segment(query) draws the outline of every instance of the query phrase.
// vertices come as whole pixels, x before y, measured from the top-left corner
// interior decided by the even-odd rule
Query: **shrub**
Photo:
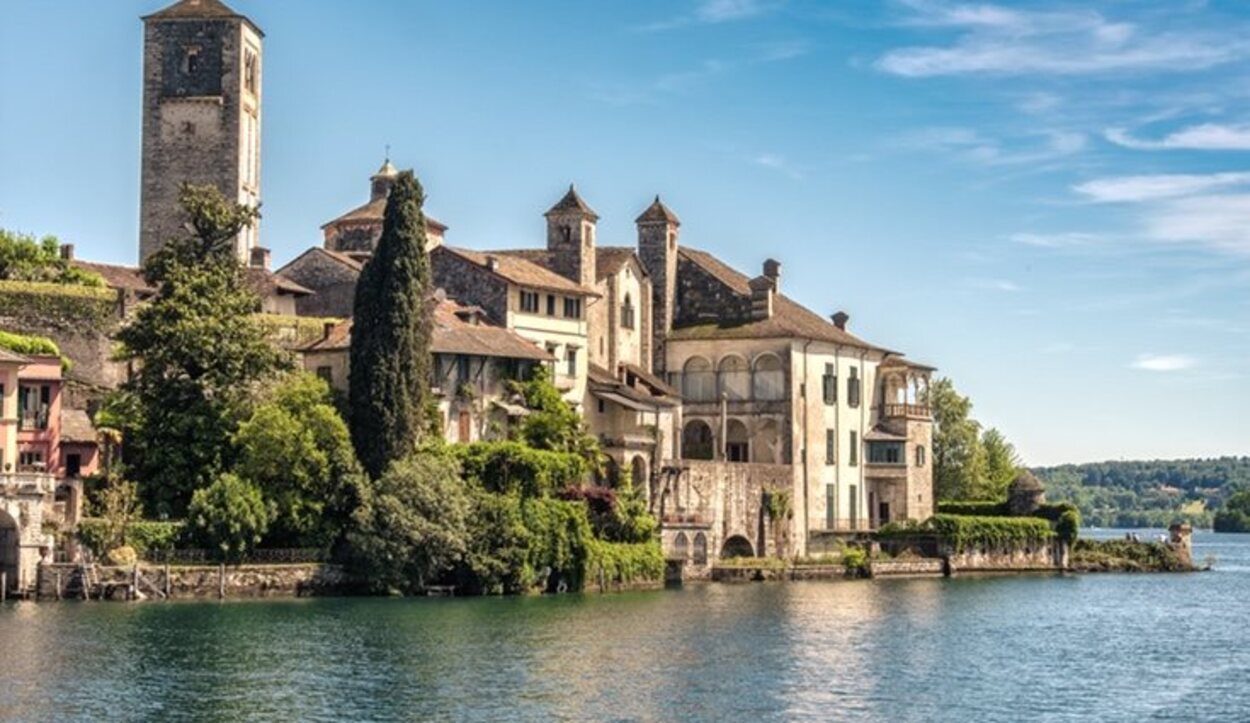
[[[658,541],[654,540],[642,543],[616,543],[599,540],[593,540],[590,545],[589,567],[592,578],[597,579],[601,572],[605,584],[661,580],[665,570],[665,560]]]
[[[211,551],[214,556],[223,561],[237,561],[258,544],[268,528],[270,514],[259,488],[230,473],[221,474],[210,486],[195,491],[188,509],[188,535],[193,543]]]
[[[869,557],[867,552],[862,548],[858,547],[848,546],[843,551],[841,557],[842,563],[846,568],[849,575],[867,575],[869,568]]]
[[[534,448],[515,441],[480,442],[452,447],[460,463],[465,478],[477,482],[488,491],[503,493],[517,492],[526,497],[544,496],[580,483],[588,476],[589,468],[584,458],[576,454]]]
[[[1009,516],[1010,512],[1007,503],[1003,501],[981,500],[967,500],[963,501],[938,502],[938,514],[973,516]]]
[[[957,551],[964,551],[979,547],[1000,548],[1047,541],[1054,537],[1054,532],[1047,521],[1034,517],[988,517],[939,514],[927,521],[924,525],[938,534]]]
[[[526,499],[522,503],[522,516],[532,536],[529,554],[529,564],[536,574],[535,581],[549,592],[582,590],[584,586],[593,536],[585,504],[548,498]]]
[[[118,546],[128,546],[133,548],[140,557],[150,553],[172,550],[180,540],[184,530],[184,523],[180,521],[164,521],[141,520],[131,522],[125,527],[124,538]],[[80,542],[98,554],[103,555],[109,550],[112,522],[102,518],[87,518],[79,521],[77,535]]]
[[[1067,543],[1072,543],[1078,538],[1081,521],[1079,512],[1075,509],[1070,509],[1062,513],[1055,525],[1055,532],[1060,540]]]
[[[128,566],[133,565],[138,561],[139,557],[135,549],[129,546],[120,546],[109,551],[106,557],[106,561],[111,565],[120,566]]]

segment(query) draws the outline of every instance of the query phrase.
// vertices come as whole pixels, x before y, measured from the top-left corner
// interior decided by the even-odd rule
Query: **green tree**
[[[348,542],[359,569],[376,589],[404,592],[419,592],[451,571],[462,561],[468,547],[470,503],[468,490],[460,478],[458,464],[447,450],[427,447],[390,466],[380,477],[363,485],[360,505],[353,514],[353,529],[348,534]]]
[[[391,463],[412,453],[426,431],[426,403],[430,381],[429,371],[431,323],[429,272],[423,211],[424,193],[410,170],[397,177],[386,204],[382,233],[374,253],[362,271],[356,287],[350,355],[349,418],[352,437],[359,460],[371,477],[378,478]]]
[[[346,425],[335,408],[332,393],[324,381],[313,374],[298,372],[285,377],[271,390],[269,395],[239,427],[235,440],[239,453],[236,473],[259,487],[271,509],[272,520],[265,544],[281,547],[324,547],[334,543],[343,531],[356,502],[362,472],[357,462]]]
[[[513,390],[521,395],[531,412],[523,418],[516,430],[520,440],[533,448],[574,454],[585,460],[592,471],[600,470],[602,457],[597,440],[589,433],[584,419],[563,397],[550,380],[550,372],[546,367],[540,366],[535,368],[529,380],[511,383]]]
[[[1220,511],[1215,514],[1214,521],[1214,530],[1218,532],[1230,532],[1245,533],[1250,532],[1250,491],[1241,491],[1233,494],[1227,499]]]
[[[223,561],[238,561],[261,541],[268,527],[270,513],[259,488],[230,473],[224,473],[208,486],[195,491],[188,509],[187,533],[193,543],[202,546]]]
[[[77,267],[61,257],[59,240],[52,236],[46,236],[41,239],[0,228],[0,279],[8,280],[70,284],[98,287],[104,286],[103,280],[99,275]]]
[[[987,463],[984,450],[980,442],[980,425],[970,417],[972,405],[970,399],[959,394],[949,378],[940,378],[931,385],[928,392],[928,400],[934,414],[933,447],[933,471],[938,500],[975,499],[984,491],[987,472]]]
[[[981,442],[986,462],[986,487],[981,499],[1005,499],[1008,486],[1018,475],[1021,470],[1020,459],[1013,445],[995,428],[990,428],[981,435]]]
[[[271,346],[252,315],[260,310],[259,300],[246,286],[232,244],[237,234],[256,219],[256,210],[226,201],[215,187],[182,186],[181,201],[193,233],[171,241],[144,264],[144,274],[160,291],[117,335],[120,360],[134,363],[135,372],[122,389],[133,399],[132,413],[126,421],[126,453],[150,512],[164,516],[182,515],[193,491],[215,480],[233,454],[232,436],[260,382],[288,364],[286,357]]]

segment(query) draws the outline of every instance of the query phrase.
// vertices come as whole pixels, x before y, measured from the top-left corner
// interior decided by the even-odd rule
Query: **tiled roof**
[[[154,13],[144,16],[144,19],[152,18],[159,19],[197,18],[222,18],[243,17],[219,0],[182,0]]]
[[[538,361],[552,361],[553,357],[544,349],[506,328],[482,323],[471,323],[460,317],[467,312],[471,312],[474,307],[466,307],[448,299],[439,302],[435,308],[431,342],[431,352],[440,353],[523,359]],[[327,336],[304,347],[304,351],[320,351],[345,350],[350,347],[352,322],[348,320],[333,326]]]
[[[288,293],[298,295],[306,295],[313,294],[313,291],[285,277],[262,268],[254,267],[245,267],[245,279],[255,294],[266,296],[276,293]]]
[[[585,296],[600,296],[594,290],[580,285],[550,270],[540,263],[531,260],[536,253],[547,254],[543,250],[505,251],[476,251],[443,245],[435,249],[432,253],[452,253],[484,268],[488,268],[488,258],[497,259],[497,267],[494,271],[498,276],[518,285]]]
[[[24,364],[31,363],[29,359],[21,355],[3,348],[0,348],[0,363],[11,363]]]
[[[936,367],[934,367],[910,360],[897,355],[890,355],[880,363],[880,368],[896,367],[901,367],[925,371],[936,371]]]
[[[384,218],[384,214],[387,201],[386,196],[370,201],[322,225],[322,228],[345,222],[381,222]],[[429,215],[425,215],[427,231],[433,231],[440,234],[448,230],[447,226]]]
[[[96,441],[96,432],[91,420],[86,411],[81,409],[63,408],[61,412],[61,440],[69,442],[89,443]]]
[[[321,255],[345,266],[354,271],[359,272],[363,267],[363,263],[348,255],[318,246],[311,247],[281,268],[275,273],[282,276],[286,270],[301,259],[310,255]]]
[[[680,221],[674,212],[662,203],[658,194],[652,204],[634,221],[639,224],[660,222],[670,223],[679,227]]]
[[[616,395],[626,400],[651,408],[658,406],[670,407],[680,404],[680,398],[674,394],[669,394],[663,389],[658,389],[645,384],[640,387],[627,384],[615,376],[608,370],[592,363],[588,365],[588,388],[591,393],[601,397],[603,394]]]
[[[571,183],[568,191],[545,215],[563,214],[569,212],[574,212],[582,214],[588,217],[592,220],[598,220],[599,217],[577,193],[573,185]]]
[[[142,294],[154,294],[157,290],[149,284],[143,276],[142,271],[137,267],[84,261],[75,259],[70,263],[77,268],[100,275],[110,288],[132,291]]]
[[[774,302],[774,312],[770,318],[758,320],[749,320],[739,323],[708,323],[676,328],[670,333],[672,339],[755,338],[804,338],[870,349],[879,348],[835,326],[829,321],[785,296],[778,293]],[[695,264],[739,295],[749,297],[751,293],[748,278],[709,253],[686,247],[679,247],[679,255],[688,261]]]
[[[906,436],[897,434],[882,426],[878,425],[866,432],[863,436],[864,441],[906,441]]]
[[[635,250],[631,247],[599,246],[596,250],[596,279],[602,279],[617,272],[635,256]],[[524,249],[491,250],[489,254],[511,256],[525,260],[549,270],[553,270],[552,253],[546,249],[538,248]],[[646,271],[639,263],[640,267],[645,275]]]

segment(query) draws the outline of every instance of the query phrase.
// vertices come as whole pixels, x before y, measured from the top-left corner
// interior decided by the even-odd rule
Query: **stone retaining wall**
[[[355,589],[354,582],[339,565],[315,563],[311,564],[289,564],[222,566],[211,565],[177,566],[139,565],[140,592],[149,599],[159,599],[164,591],[168,591],[170,599],[188,599],[294,597],[345,594]],[[81,597],[80,567],[74,564],[45,564],[40,566],[39,597],[49,599],[58,597],[57,582],[59,576],[61,597]],[[126,598],[134,578],[134,567],[97,567],[99,586],[93,586],[92,596],[104,595],[113,599]]]

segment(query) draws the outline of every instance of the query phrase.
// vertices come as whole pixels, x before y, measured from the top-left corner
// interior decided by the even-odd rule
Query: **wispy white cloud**
[[[1105,137],[1111,142],[1124,147],[1141,150],[1172,150],[1176,149],[1199,150],[1250,150],[1250,125],[1227,125],[1211,123],[1206,123],[1183,128],[1156,140],[1149,140],[1137,138],[1123,128],[1110,128],[1105,133]]]
[[[1021,291],[1022,287],[1012,281],[1003,279],[980,279],[973,282],[974,287],[984,290],[1009,293],[1013,293]]]
[[[733,61],[714,58],[708,58],[690,67],[662,74],[648,81],[596,85],[589,90],[589,97],[594,100],[616,106],[650,105],[658,103],[665,97],[678,95],[727,72],[734,69],[788,61],[806,53],[811,48],[805,41],[795,40],[776,43],[760,44],[745,48],[741,57]]]
[[[1073,190],[1094,202],[1141,202],[1190,196],[1213,190],[1243,185],[1250,183],[1250,172],[1225,172],[1210,174],[1167,174],[1122,176],[1093,179],[1073,186]]]
[[[1077,153],[1086,147],[1088,139],[1081,133],[1057,130],[1038,132],[1030,132],[1021,136],[1008,139],[993,138],[971,128],[953,127],[924,129],[907,135],[902,138],[903,145],[909,148],[950,151],[969,161],[990,166],[1028,164],[1051,160]]]
[[[1104,244],[1111,240],[1111,236],[1105,233],[1081,232],[1072,232],[1044,233],[1034,233],[1024,232],[1013,234],[1008,239],[1016,243],[1031,246],[1056,249],[1082,247]]]
[[[654,32],[671,30],[692,25],[704,25],[719,24],[756,18],[770,13],[780,8],[783,4],[782,0],[700,0],[689,13],[643,25],[637,29],[646,32]]]
[[[907,77],[925,77],[970,74],[997,75],[1084,75],[1136,71],[1178,71],[1210,68],[1246,57],[1250,48],[1244,34],[1230,28],[1222,32],[1205,32],[1145,29],[1134,24],[1111,21],[1099,13],[1085,10],[1041,11],[1022,10],[998,5],[937,2],[929,0],[907,0],[911,13],[903,22],[908,25],[958,29],[964,31],[951,44],[905,47],[891,50],[878,59],[875,66],[885,72]]]
[[[1157,372],[1172,372],[1188,370],[1196,366],[1197,360],[1190,356],[1182,354],[1162,354],[1144,353],[1139,355],[1128,365],[1134,369]]]
[[[1217,251],[1241,255],[1250,255],[1250,194],[1211,194],[1173,200],[1149,211],[1144,220],[1145,231],[1151,239],[1163,242],[1202,245]]]
[[[1059,108],[1063,103],[1063,98],[1056,94],[1040,91],[1027,94],[1017,102],[1016,107],[1023,112],[1032,115],[1040,115]]]
[[[752,159],[755,164],[762,167],[779,172],[795,180],[799,180],[803,178],[803,174],[792,166],[787,159],[777,153],[766,152],[757,155]]]

